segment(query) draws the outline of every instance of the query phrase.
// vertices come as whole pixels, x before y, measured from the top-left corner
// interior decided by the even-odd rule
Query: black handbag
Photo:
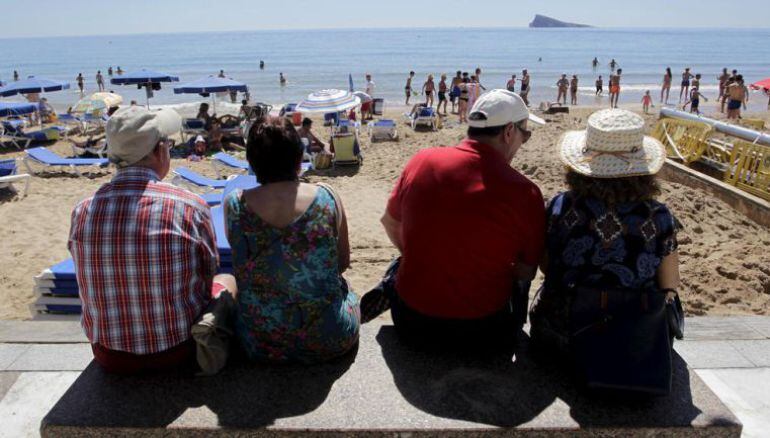
[[[630,289],[600,289],[576,287],[571,290],[572,296],[569,314],[569,352],[578,376],[589,389],[602,390],[619,390],[651,395],[666,395],[670,393],[672,381],[673,336],[681,337],[683,329],[683,314],[681,304],[677,296],[671,303],[666,301],[666,292],[655,289],[646,290]]]

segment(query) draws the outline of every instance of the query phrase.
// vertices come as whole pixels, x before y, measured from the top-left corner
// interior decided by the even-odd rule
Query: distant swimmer
[[[285,86],[287,82],[287,81],[282,72],[280,72],[279,75],[279,81],[281,86]]]
[[[265,64],[263,60],[260,60],[259,67],[262,71],[265,68]]]
[[[592,66],[594,70],[595,69],[598,67],[599,63],[598,59],[595,57],[592,62]]]
[[[107,70],[108,76],[111,77],[113,76],[113,69],[110,65]]]
[[[225,78],[225,74],[223,70],[220,70],[219,74],[218,75],[219,78]]]
[[[667,67],[663,79],[661,90],[660,103],[663,104],[668,104],[670,90],[672,83],[672,79],[673,75],[670,67]],[[665,94],[665,99],[663,98]]]
[[[610,63],[609,65],[612,72],[614,72],[618,66],[618,65],[615,59],[613,58]]]
[[[595,83],[596,87],[596,96],[602,96],[603,92],[603,80],[601,74],[596,81]]]
[[[118,66],[116,70],[117,75],[122,75],[124,71],[122,70],[120,66]]]
[[[561,78],[557,82],[556,84],[558,91],[556,103],[562,103],[562,97],[565,105],[566,103],[567,91],[569,87],[569,81],[566,74],[562,74]]]
[[[690,67],[687,67],[682,74],[682,78],[681,82],[680,91],[679,101],[681,104],[683,97],[685,98],[689,95],[689,91],[691,82],[691,80],[694,76],[690,71]]]
[[[538,60],[538,62],[542,62],[542,57],[539,57]]]
[[[19,79],[19,74],[17,70],[14,70],[13,75],[13,81],[18,81]]]
[[[571,80],[570,83],[570,87],[571,105],[576,105],[578,104],[577,100],[578,88],[578,79],[577,75],[573,75]]]
[[[611,108],[617,108],[620,94],[621,88],[620,84],[621,80],[622,69],[618,69],[616,73],[611,75],[609,83],[610,85],[610,104]]]

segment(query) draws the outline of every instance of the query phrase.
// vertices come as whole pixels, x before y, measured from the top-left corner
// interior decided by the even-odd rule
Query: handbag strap
[[[341,227],[342,217],[340,207],[341,201],[338,195],[334,189],[329,185],[320,181],[316,185],[324,189],[331,195],[334,200],[335,204],[335,209],[336,229],[338,235]]]

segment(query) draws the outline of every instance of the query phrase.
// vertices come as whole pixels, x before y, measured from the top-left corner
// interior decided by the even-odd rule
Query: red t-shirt
[[[463,319],[481,318],[503,310],[510,298],[514,280],[513,265],[520,262],[535,266],[540,262],[543,250],[545,217],[543,196],[537,186],[512,168],[501,154],[488,145],[467,139],[455,147],[431,148],[418,152],[406,166],[391,196],[387,207],[390,215],[402,224],[403,254],[396,285],[400,298],[411,308],[427,316]]]

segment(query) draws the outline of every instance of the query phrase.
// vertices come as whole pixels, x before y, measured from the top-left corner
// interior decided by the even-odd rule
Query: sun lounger
[[[81,143],[79,144],[72,140],[73,139],[68,139],[74,155],[79,156],[86,154],[86,153],[98,156],[100,158],[105,158],[107,151],[107,144],[106,139],[102,139],[94,143],[89,145],[88,142]]]
[[[419,110],[412,119],[411,124],[413,129],[416,129],[417,126],[426,126],[430,127],[434,131],[438,129],[438,116],[435,111],[433,107],[424,107],[419,109]]]
[[[23,192],[23,196],[27,195],[30,183],[31,176],[28,174],[17,174],[17,168],[15,159],[11,159],[7,160],[0,160],[0,189],[9,188],[13,187],[12,183],[16,182],[25,181],[25,187]]]
[[[182,128],[180,133],[182,141],[186,142],[189,137],[206,134],[205,126],[205,122],[203,120],[195,118],[185,118],[182,122]]]
[[[222,200],[222,194],[217,192],[213,192],[211,193],[207,193],[200,195],[208,205],[213,207],[214,206],[220,205]]]
[[[178,167],[173,170],[174,176],[172,180],[173,185],[187,186],[189,188],[200,190],[202,189],[205,194],[215,190],[224,189],[227,183],[227,180],[221,179],[212,179],[199,174],[185,167]]]
[[[385,119],[368,123],[369,134],[372,141],[382,139],[397,140],[398,138],[397,126],[395,121],[390,119]]]
[[[32,140],[31,138],[18,134],[18,129],[8,129],[7,127],[11,126],[7,121],[3,121],[0,125],[0,144],[10,144],[21,150],[25,149],[31,144]]]
[[[332,135],[335,135],[339,133],[353,132],[358,136],[360,125],[358,122],[345,119],[340,119],[337,124],[332,126]]]
[[[334,148],[334,154],[333,165],[360,165],[362,160],[357,135],[350,133],[332,136],[332,140]]]
[[[97,158],[99,159],[81,158],[63,158],[55,153],[44,147],[39,147],[26,150],[26,155],[22,161],[30,174],[37,174],[31,167],[31,161],[49,168],[52,167],[67,167],[74,171],[78,176],[82,176],[80,168],[86,166],[106,167],[109,163],[109,159]]]
[[[247,161],[241,160],[229,154],[222,152],[220,152],[212,156],[212,168],[220,179],[222,176],[221,170],[228,169],[233,170],[248,171],[250,167]]]

